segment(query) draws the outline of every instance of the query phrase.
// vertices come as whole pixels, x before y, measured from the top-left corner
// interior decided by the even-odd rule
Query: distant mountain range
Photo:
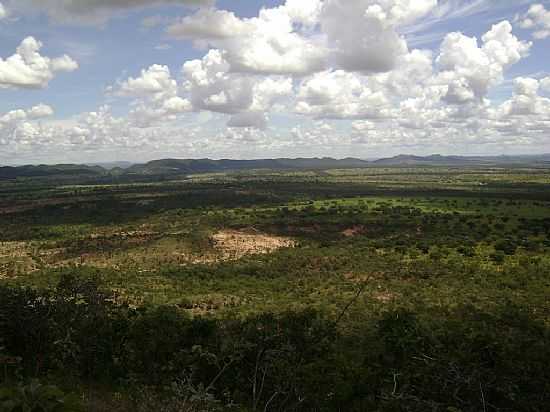
[[[317,170],[363,168],[376,167],[397,167],[436,166],[459,167],[487,166],[504,167],[550,167],[550,153],[539,155],[495,156],[450,156],[434,155],[426,156],[402,155],[370,161],[353,158],[338,159],[328,158],[301,158],[293,159],[287,158],[252,160],[234,160],[224,159],[220,160],[204,159],[170,159],[156,160],[142,164],[132,164],[128,162],[120,162],[80,165],[69,164],[63,165],[33,165],[13,167],[0,167],[0,179],[11,179],[27,177],[69,177],[82,176],[86,177],[131,176],[150,176],[183,175],[235,171],[258,170]]]
[[[303,158],[293,159],[281,158],[279,159],[245,160],[234,160],[224,159],[220,160],[202,159],[195,160],[191,159],[177,160],[179,159],[168,159],[152,161],[144,164],[139,164],[126,169],[125,173],[132,174],[158,175],[161,174],[184,174],[209,173],[231,171],[264,169],[269,170],[317,170],[341,168],[359,168],[368,167],[369,162],[360,159],[348,158],[340,160],[331,158]]]
[[[104,174],[106,171],[104,168],[97,166],[66,164],[68,165],[30,165],[14,167],[7,166],[5,167],[0,167],[0,179],[12,179],[24,177],[76,176],[95,176]]]
[[[425,165],[430,166],[489,166],[524,165],[541,166],[545,164],[550,167],[550,154],[532,155],[500,156],[444,156],[437,154],[428,156],[401,155],[393,157],[376,160],[370,163],[371,165],[406,166]]]
[[[117,168],[126,169],[132,166],[133,164],[132,162],[122,161],[114,161],[116,162],[112,162],[94,163],[86,164],[86,166],[100,166],[101,168],[109,170]]]

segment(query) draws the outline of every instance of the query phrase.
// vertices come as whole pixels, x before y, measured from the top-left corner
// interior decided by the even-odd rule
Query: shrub
[[[20,385],[14,388],[0,388],[0,411],[5,412],[74,412],[83,411],[82,406],[76,396],[66,394],[55,386],[41,384],[38,380],[34,380],[26,385]]]

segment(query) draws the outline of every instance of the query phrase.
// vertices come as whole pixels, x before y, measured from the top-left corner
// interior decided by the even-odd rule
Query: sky
[[[194,158],[353,157],[369,159],[404,154],[502,155],[550,153],[550,1],[491,0],[0,0],[0,165],[43,163],[139,162],[162,158]]]

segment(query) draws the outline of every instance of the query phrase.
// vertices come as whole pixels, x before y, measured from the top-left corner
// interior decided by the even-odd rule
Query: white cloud
[[[279,7],[262,9],[257,17],[240,19],[233,12],[211,8],[202,9],[193,15],[185,17],[168,27],[167,33],[175,38],[193,40],[198,48],[211,47],[222,50],[232,72],[263,74],[281,74],[302,76],[325,70],[330,67],[367,73],[389,71],[395,67],[398,59],[408,53],[406,41],[397,31],[397,26],[411,23],[430,12],[437,4],[437,0],[386,0],[382,2],[371,0],[288,0]]]
[[[532,78],[527,78],[519,77],[514,80],[515,89],[515,93],[519,95],[533,96],[536,95],[539,89],[539,81]]]
[[[540,121],[545,120],[550,120],[550,99],[540,97],[538,93],[540,89],[541,83],[537,79],[520,77],[514,80],[514,92],[512,98],[504,102],[495,112],[497,117],[502,121],[506,120],[511,116],[528,116],[531,121],[536,120]]]
[[[360,75],[341,70],[318,73],[304,80],[300,86],[295,109],[297,113],[318,118],[347,119],[362,118],[381,118],[389,115],[390,103],[385,93],[372,90]]]
[[[177,83],[171,76],[170,70],[167,66],[157,65],[152,65],[147,69],[143,69],[140,76],[136,78],[131,77],[120,84],[118,92],[119,94],[129,96],[160,95],[174,95],[177,90]]]
[[[186,82],[184,87],[195,110],[204,110],[227,114],[237,115],[230,122],[233,126],[248,123],[252,126],[264,126],[266,119],[265,113],[270,111],[274,105],[292,93],[292,83],[290,79],[282,76],[272,76],[268,77],[250,76],[230,72],[230,65],[225,59],[225,54],[218,50],[210,50],[203,59],[186,62],[183,67],[183,72]]]
[[[437,5],[437,0],[388,0],[383,2],[370,0],[326,0],[320,16],[322,30],[327,36],[335,64],[346,71],[355,71],[367,73],[391,71],[396,65],[398,58],[409,51],[405,39],[395,31],[397,26],[410,23],[426,14]]]
[[[142,70],[139,77],[131,77],[124,81],[119,83],[115,91],[115,95],[131,97],[136,99],[133,103],[133,108],[130,112],[130,117],[134,125],[141,127],[149,127],[157,122],[167,122],[176,120],[177,115],[192,111],[192,103],[187,99],[179,96],[179,87],[176,80],[172,78],[171,72],[167,66],[159,65],[153,65],[148,68]]]
[[[454,150],[472,145],[521,145],[541,141],[540,131],[548,127],[549,120],[547,100],[536,95],[542,83],[532,79],[516,79],[514,97],[503,105],[493,107],[487,97],[490,89],[502,83],[506,69],[528,55],[531,44],[517,39],[512,33],[511,25],[506,21],[496,25],[482,37],[480,45],[476,39],[457,33],[452,33],[447,36],[435,61],[429,51],[414,50],[396,58],[396,67],[388,72],[366,75],[340,70],[331,70],[312,75],[301,82],[296,100],[295,112],[320,119],[362,119],[350,123],[351,143],[371,147],[393,147],[417,149],[442,146]],[[530,127],[523,130],[519,126],[523,122]]]
[[[182,98],[178,96],[175,96],[168,99],[163,102],[162,107],[168,114],[174,114],[188,112],[192,110],[192,106],[190,101]]]
[[[184,18],[167,29],[168,33],[176,38],[193,39],[200,45],[205,43],[223,51],[225,59],[229,65],[232,72],[263,74],[302,75],[322,70],[326,63],[326,49],[317,35],[306,36],[302,34],[296,24],[307,26],[316,22],[316,3],[309,0],[302,4],[291,1],[280,7],[261,10],[257,18],[240,19],[231,12],[213,9],[199,10],[196,14]]]
[[[54,21],[67,24],[101,24],[105,22],[116,13],[129,9],[156,6],[164,4],[174,4],[195,7],[208,5],[212,5],[215,0],[11,0],[10,4],[14,10],[21,12],[44,12]]]
[[[293,22],[301,24],[307,27],[311,27],[318,24],[323,4],[322,0],[287,0],[284,7],[286,12]]]
[[[417,96],[423,95],[427,83],[432,77],[434,72],[433,61],[433,52],[426,50],[412,50],[411,52],[400,57],[397,61],[396,68],[389,72],[375,75],[369,77],[369,83],[376,89],[382,88],[388,94],[404,97]]]
[[[512,26],[507,20],[493,26],[491,30],[482,36],[482,44],[480,48],[476,38],[466,36],[461,33],[451,33],[446,36],[442,44],[440,54],[436,61],[441,71],[436,82],[447,85],[448,89],[445,98],[449,103],[464,103],[484,98],[490,88],[502,82],[505,69],[518,62],[529,53],[531,44],[520,40],[512,34]]]
[[[208,40],[223,39],[240,36],[253,31],[252,25],[240,19],[232,12],[210,8],[205,8],[192,15],[184,17],[178,22],[169,25],[166,31],[171,37],[179,39],[204,39]]]
[[[33,107],[27,112],[27,116],[32,119],[38,119],[48,117],[53,115],[54,111],[52,107],[44,104],[40,104],[38,105]]]
[[[197,110],[208,110],[228,114],[237,113],[246,110],[251,106],[253,99],[252,91],[253,85],[253,78],[229,74],[230,67],[222,52],[218,50],[210,50],[202,60],[195,60],[186,62],[183,67],[184,76],[187,81],[186,87],[189,91],[193,105]]]
[[[66,55],[56,58],[43,57],[39,52],[43,44],[32,37],[26,37],[17,49],[15,54],[9,57],[4,60],[0,58],[0,88],[45,88],[53,78],[56,72],[70,72],[78,69],[78,64],[72,59]]]
[[[163,150],[182,151],[188,156],[258,157],[289,153],[372,156],[372,150],[419,151],[433,150],[450,152],[478,148],[526,147],[547,142],[550,125],[550,79],[516,78],[511,96],[490,102],[491,91],[507,92],[508,88],[497,89],[505,80],[508,69],[530,53],[531,43],[520,41],[512,32],[511,23],[504,21],[495,25],[479,39],[460,33],[448,33],[438,50],[411,49],[402,34],[415,25],[436,19],[441,7],[435,9],[433,0],[287,0],[282,6],[261,9],[257,17],[241,18],[230,12],[207,7],[177,21],[166,29],[170,36],[191,41],[206,52],[202,58],[185,62],[181,74],[172,73],[168,66],[155,63],[111,87],[109,97],[128,104],[128,114],[115,116],[109,107],[102,107],[66,121],[47,120],[54,111],[42,104],[28,110],[15,110],[0,116],[0,137],[4,154],[22,150],[83,151],[94,152],[118,150],[124,153],[146,153],[147,158]],[[57,71],[73,71],[77,64],[68,57],[50,59],[39,54],[40,42],[26,40],[14,56],[0,62],[0,87],[44,87]],[[123,8],[121,2],[107,4],[93,2],[88,10],[92,17]],[[453,1],[445,16],[485,9],[485,0],[475,0],[470,10]],[[150,28],[166,21],[154,16],[144,23]],[[270,118],[276,112],[279,128],[268,127]],[[83,13],[69,6],[72,17]]]
[[[51,59],[50,64],[51,62],[51,70],[54,72],[60,71],[65,72],[70,72],[75,70],[79,67],[77,62],[67,55],[62,56],[57,58]]]
[[[134,146],[139,140],[139,134],[132,130],[131,126],[126,119],[114,117],[107,106],[102,106],[98,111],[86,113],[79,117],[77,125],[71,128],[60,131],[68,138],[70,144],[101,147],[126,146]]]
[[[37,120],[47,117],[52,116],[54,112],[51,107],[44,104],[40,104],[27,110],[19,109],[10,111],[0,115],[0,146],[27,144],[37,144],[41,140],[47,139],[48,133],[40,133],[45,130],[41,125],[36,123]]]
[[[293,86],[291,78],[281,77],[268,77],[258,81],[254,84],[252,93],[253,95],[253,100],[250,109],[254,111],[268,111],[277,103],[281,102],[286,98],[293,95]]]
[[[546,9],[543,4],[532,4],[527,13],[522,16],[518,16],[516,19],[520,28],[533,30],[533,37],[540,40],[550,37],[550,11]]]
[[[257,32],[238,41],[229,41],[223,46],[227,52],[227,59],[230,63],[232,71],[245,73],[295,75],[299,76],[322,70],[326,64],[326,49],[314,39],[307,39],[295,33],[281,30],[278,24],[267,24],[273,27],[275,31],[265,31],[261,28],[265,23],[257,22]]]
[[[180,84],[173,78],[167,66],[154,65],[142,70],[138,77],[131,77],[110,89],[117,96],[134,97],[130,114],[131,123],[140,127],[149,127],[159,122],[169,122],[177,119],[179,115],[192,111],[202,110],[234,115],[228,123],[233,127],[251,127],[266,128],[267,113],[273,109],[274,105],[279,104],[294,92],[291,79],[279,76],[261,77],[252,77],[229,72],[229,65],[220,51],[212,50],[203,59],[186,62],[183,67],[184,82]]]

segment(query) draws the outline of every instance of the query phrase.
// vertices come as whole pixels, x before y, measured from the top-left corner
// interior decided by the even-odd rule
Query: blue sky
[[[501,154],[550,152],[550,6],[548,1],[449,0],[294,0],[282,1],[234,0],[160,0],[149,2],[142,0],[0,0],[0,163],[13,164],[36,162],[85,162],[117,160],[142,161],[160,157],[228,157],[239,158],[289,156],[379,157],[404,153]]]

